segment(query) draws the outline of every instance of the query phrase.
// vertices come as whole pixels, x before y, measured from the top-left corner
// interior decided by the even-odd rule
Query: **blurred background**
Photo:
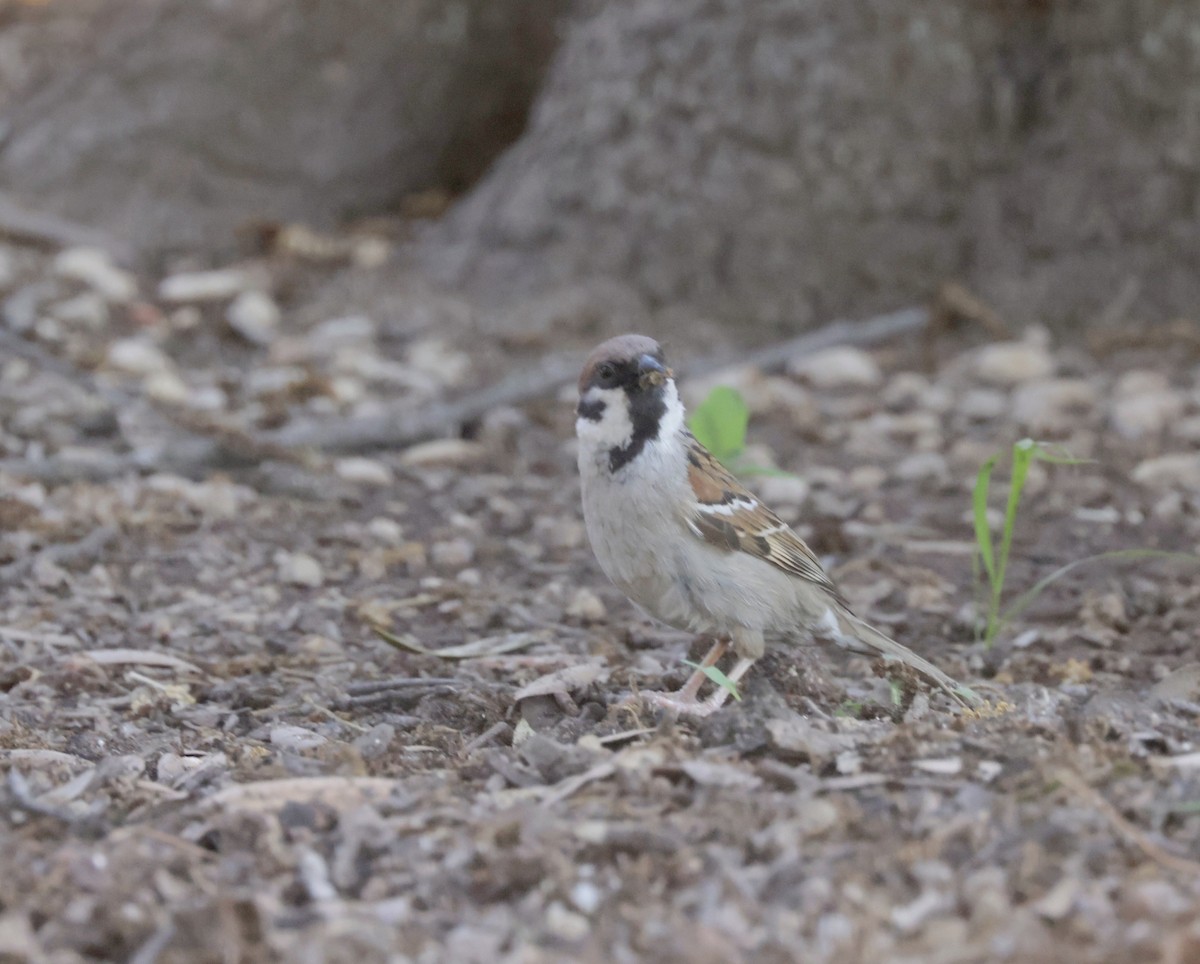
[[[487,328],[539,328],[578,312],[636,320],[673,308],[754,339],[927,300],[948,280],[964,284],[1008,322],[1068,326],[1164,322],[1193,313],[1200,291],[1200,29],[1193,0],[810,0],[394,0],[137,0],[9,0],[0,9],[0,186],[6,203],[87,227],[127,266],[143,271],[219,265],[260,253],[289,227],[387,238],[387,271],[341,280],[332,301],[353,296],[372,310],[414,277],[468,297],[475,320]]]

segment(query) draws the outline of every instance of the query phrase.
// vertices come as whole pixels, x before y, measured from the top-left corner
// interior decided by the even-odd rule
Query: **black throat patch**
[[[577,416],[586,420],[599,422],[602,417],[606,407],[606,403],[601,400],[586,401],[582,400],[578,403],[577,410]]]
[[[609,450],[609,470],[614,473],[629,463],[641,453],[647,442],[657,438],[661,425],[661,420],[666,411],[666,403],[662,386],[656,386],[649,389],[628,391],[629,413],[633,431],[628,443],[623,446],[615,446]]]

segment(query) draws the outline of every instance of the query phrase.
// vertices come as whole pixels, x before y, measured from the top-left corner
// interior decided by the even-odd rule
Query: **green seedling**
[[[1012,542],[1022,495],[1030,466],[1036,461],[1073,465],[1084,461],[1051,452],[1039,443],[1027,438],[1016,442],[1012,449],[1012,465],[1009,492],[1001,531],[999,553],[995,551],[987,513],[992,475],[1003,453],[998,453],[985,461],[977,474],[972,501],[973,517],[978,559],[986,577],[987,613],[982,632],[982,640],[989,649],[1012,614],[1003,612],[1001,606]]]
[[[749,419],[749,409],[740,393],[731,387],[719,386],[712,390],[702,403],[695,409],[688,421],[689,427],[697,439],[721,462],[732,469],[744,451]]]
[[[741,701],[741,697],[736,683],[715,665],[702,666],[701,664],[685,659],[685,664],[701,671],[709,680],[729,693],[735,701]]]
[[[694,436],[724,465],[736,474],[743,476],[755,475],[788,476],[792,474],[775,469],[752,465],[743,461],[749,418],[749,409],[740,393],[727,385],[714,388],[688,419],[688,425]]]
[[[981,629],[981,639],[989,649],[1008,624],[1020,615],[1052,584],[1080,566],[1101,561],[1124,561],[1152,559],[1198,560],[1192,554],[1146,549],[1115,550],[1077,559],[1067,563],[1041,579],[1006,606],[1002,605],[1012,542],[1022,495],[1030,465],[1037,461],[1061,465],[1079,465],[1089,461],[1050,451],[1043,444],[1025,438],[1013,445],[1010,485],[1000,536],[999,551],[995,550],[987,515],[991,477],[1003,453],[998,453],[987,460],[978,471],[973,492],[972,510],[977,547],[977,562],[981,564],[987,585],[983,587],[987,595],[986,616]]]

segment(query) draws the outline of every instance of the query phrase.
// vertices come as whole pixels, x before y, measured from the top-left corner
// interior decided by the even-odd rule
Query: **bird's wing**
[[[774,512],[764,505],[722,465],[689,432],[688,437],[688,479],[696,502],[689,509],[687,525],[693,533],[715,548],[728,552],[740,551],[763,560],[790,574],[811,582],[845,605],[842,595],[824,571],[812,550]]]

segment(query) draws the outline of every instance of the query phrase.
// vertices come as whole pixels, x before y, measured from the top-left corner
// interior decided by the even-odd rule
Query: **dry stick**
[[[8,194],[0,193],[0,235],[16,242],[44,248],[55,248],[79,246],[97,247],[106,250],[119,260],[128,260],[131,254],[129,247],[103,232],[52,214],[28,210],[20,205]]]
[[[1072,770],[1061,768],[1054,775],[1060,783],[1079,796],[1083,797],[1109,821],[1117,832],[1131,842],[1149,858],[1162,866],[1177,872],[1191,876],[1200,875],[1200,863],[1172,854],[1157,843],[1145,832],[1127,819],[1098,791]]]
[[[35,555],[26,556],[0,568],[0,582],[13,582],[22,577],[28,570],[32,570],[40,560],[55,563],[70,563],[89,560],[100,555],[117,536],[117,528],[110,526],[101,526],[75,542],[49,546]]]
[[[289,426],[269,435],[266,442],[285,447],[312,447],[326,451],[352,451],[403,446],[441,436],[499,406],[516,405],[550,396],[575,378],[582,358],[556,359],[453,402],[437,402],[413,413],[410,402],[400,402],[379,415]],[[838,345],[869,345],[922,330],[929,322],[930,312],[923,308],[910,308],[858,322],[842,320],[783,343],[746,352],[697,361],[682,373],[688,375],[701,375],[733,367],[753,366],[768,372],[781,369],[791,358]]]
[[[583,359],[556,357],[458,400],[432,403],[414,412],[410,401],[397,402],[380,415],[293,424],[262,436],[240,431],[236,439],[206,437],[195,425],[176,425],[193,435],[170,444],[150,466],[132,456],[114,456],[93,462],[64,463],[57,460],[0,460],[0,470],[49,482],[110,478],[128,471],[151,468],[189,475],[212,467],[252,463],[256,454],[261,458],[303,460],[303,451],[348,452],[405,446],[445,435],[497,407],[523,404],[550,396],[573,380]],[[767,371],[779,371],[790,359],[837,345],[871,345],[927,328],[931,315],[926,308],[908,308],[857,322],[841,320],[777,345],[695,361],[683,369],[684,375],[702,375],[728,368],[751,366]]]

